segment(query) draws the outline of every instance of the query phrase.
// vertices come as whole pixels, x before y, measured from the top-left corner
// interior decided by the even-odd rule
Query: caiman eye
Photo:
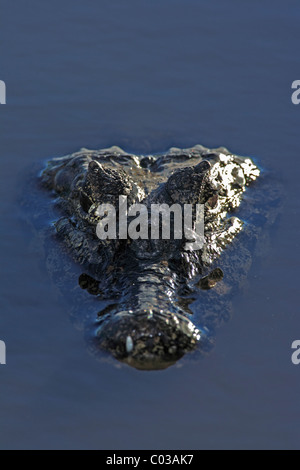
[[[90,173],[90,171],[95,174],[100,173],[101,170],[103,170],[103,168],[101,164],[95,160],[92,160],[89,164],[88,172],[89,171]]]
[[[200,173],[206,173],[211,169],[211,165],[209,161],[205,160],[204,160],[198,164],[195,168],[195,172],[199,174]]]
[[[95,160],[92,160],[89,164],[88,169],[83,187],[80,194],[80,203],[83,210],[88,213],[90,208],[94,202],[93,198],[89,195],[95,192],[94,188],[98,188],[104,171],[101,164]]]
[[[89,210],[93,203],[89,197],[88,197],[84,191],[81,191],[80,196],[80,203],[83,210],[87,213],[89,212]]]

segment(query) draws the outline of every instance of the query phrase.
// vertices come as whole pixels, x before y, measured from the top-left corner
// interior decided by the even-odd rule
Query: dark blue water
[[[299,448],[299,404],[300,368],[291,363],[291,342],[300,338],[299,285],[299,244],[300,108],[291,103],[291,83],[299,77],[300,4],[298,0],[240,2],[236,0],[159,0],[72,1],[2,0],[0,26],[1,63],[0,78],[7,84],[7,106],[1,106],[0,120],[1,196],[1,294],[0,338],[7,344],[7,366],[0,366],[0,445],[1,449],[22,448],[172,449],[211,448]],[[82,334],[71,322],[66,300],[59,294],[46,269],[43,250],[20,222],[20,188],[33,167],[40,168],[46,159],[75,151],[81,147],[98,148],[116,144],[135,152],[158,152],[174,145],[186,147],[197,143],[214,147],[222,145],[237,153],[256,157],[262,166],[270,171],[270,178],[282,181],[284,192],[282,213],[272,231],[270,245],[254,264],[244,289],[234,298],[232,319],[218,331],[216,347],[205,360],[186,362],[183,367],[148,373],[97,362],[88,352]]]

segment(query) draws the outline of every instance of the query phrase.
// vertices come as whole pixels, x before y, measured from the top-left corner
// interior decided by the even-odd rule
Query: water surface
[[[1,107],[1,186],[1,294],[0,338],[7,343],[7,366],[0,366],[0,445],[3,449],[26,448],[168,449],[215,448],[298,448],[300,369],[291,364],[291,342],[300,338],[298,270],[300,260],[299,239],[299,138],[300,108],[291,103],[291,83],[300,77],[298,54],[300,6],[296,0],[253,1],[247,8],[239,1],[166,0],[150,2],[138,0],[45,2],[2,0],[0,27],[1,59],[0,79],[7,84],[7,105]],[[28,175],[39,170],[47,159],[75,151],[81,147],[100,148],[115,144],[135,153],[160,152],[174,145],[186,147],[198,143],[213,147],[224,145],[236,153],[255,157],[275,184],[280,181],[284,188],[283,206],[280,217],[271,232],[269,245],[254,262],[246,283],[233,300],[234,316],[218,331],[216,347],[205,360],[185,363],[183,367],[148,373],[126,368],[119,369],[97,361],[88,353],[82,332],[76,329],[69,315],[67,297],[59,293],[47,270],[43,249],[30,230],[25,229],[20,198]]]

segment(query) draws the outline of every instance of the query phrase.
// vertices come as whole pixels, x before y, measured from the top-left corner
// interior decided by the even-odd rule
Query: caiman
[[[220,255],[236,242],[237,236],[247,224],[237,216],[237,211],[249,186],[260,176],[260,170],[252,159],[235,155],[224,148],[211,150],[199,145],[186,149],[173,148],[164,154],[143,156],[130,154],[117,147],[96,151],[83,149],[76,153],[49,161],[41,176],[42,185],[49,190],[57,208],[57,219],[54,223],[56,233],[68,252],[83,271],[79,279],[80,287],[96,297],[113,301],[98,314],[94,337],[94,347],[110,353],[117,359],[139,369],[163,369],[173,364],[186,353],[198,349],[207,349],[210,335],[208,326],[195,324],[191,304],[196,291],[200,298],[213,288],[218,289],[225,282],[227,273],[218,266]],[[149,213],[153,204],[179,205],[183,211],[186,204],[204,207],[204,224],[203,243],[199,249],[188,249],[193,238],[196,220],[194,214],[192,220],[192,230],[183,232],[181,239],[175,237],[171,230],[169,239],[151,238],[151,228],[149,224],[148,238],[126,238],[100,239],[96,231],[100,221],[99,206],[106,203],[116,208],[117,216],[120,196],[126,196],[128,205],[143,204]],[[210,316],[219,315],[222,309],[212,297],[210,308]],[[240,254],[236,253],[227,257],[227,267],[235,263]],[[248,265],[249,257],[241,252],[240,257],[243,263]],[[174,229],[174,218],[171,212],[170,223]],[[128,225],[132,222],[133,217],[128,217]],[[258,208],[252,207],[253,214]]]

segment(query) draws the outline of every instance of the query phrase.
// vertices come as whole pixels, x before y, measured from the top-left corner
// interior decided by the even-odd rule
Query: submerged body
[[[117,147],[99,151],[84,150],[65,157],[51,160],[42,174],[42,184],[51,190],[60,211],[60,217],[55,223],[56,232],[76,262],[81,264],[86,272],[80,276],[80,286],[99,298],[113,299],[114,303],[99,314],[95,339],[96,347],[109,352],[117,359],[141,369],[159,369],[167,367],[175,362],[187,352],[194,350],[199,345],[205,347],[206,332],[193,323],[191,312],[188,307],[187,297],[195,288],[211,289],[224,275],[217,267],[210,272],[211,266],[242,229],[243,221],[231,215],[239,206],[246,189],[261,173],[251,159],[235,156],[222,147],[213,151],[201,146],[196,146],[190,149],[172,149],[164,155],[140,157],[127,154]],[[184,209],[185,204],[204,205],[204,244],[201,249],[190,251],[188,247],[193,233],[184,233],[182,240],[171,236],[169,240],[157,239],[124,239],[100,240],[97,235],[97,226],[100,220],[98,209],[100,204],[110,204],[118,208],[119,196],[126,196],[129,204],[143,204],[149,213],[153,204],[177,204]]]

